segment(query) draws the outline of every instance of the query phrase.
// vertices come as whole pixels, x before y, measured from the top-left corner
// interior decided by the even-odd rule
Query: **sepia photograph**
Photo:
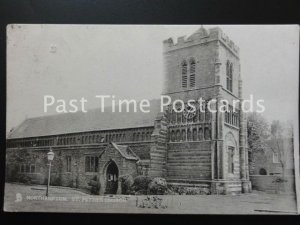
[[[13,212],[123,213],[148,214],[259,214],[288,215],[300,214],[297,199],[300,193],[299,180],[299,25],[106,25],[64,24],[8,24],[6,28],[7,86],[5,176],[4,211]]]

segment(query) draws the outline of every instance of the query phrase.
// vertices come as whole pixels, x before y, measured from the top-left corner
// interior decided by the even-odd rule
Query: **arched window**
[[[199,140],[203,140],[203,132],[202,128],[199,128],[198,136]]]
[[[176,112],[174,111],[172,111],[172,122],[175,123],[176,123]]]
[[[233,63],[231,63],[230,66],[230,74],[229,72],[230,76],[231,82],[230,84],[231,90],[232,92],[232,88],[233,74]]]
[[[181,117],[182,119],[182,123],[186,123],[187,121],[186,116],[182,115]],[[182,113],[181,112],[181,114],[182,114]]]
[[[209,140],[211,135],[210,136],[210,132],[209,128],[206,127],[204,130],[204,136],[205,140]]]
[[[175,131],[173,129],[171,132],[171,141],[174,142],[175,142]]]
[[[188,129],[187,132],[187,140],[190,141],[192,140],[192,135],[190,129]]]
[[[228,89],[231,93],[232,91],[232,87],[233,71],[233,64],[228,61],[227,60],[226,69],[226,85],[227,91]]]
[[[181,141],[181,137],[180,130],[177,130],[176,133],[176,141],[179,141],[177,142]]]
[[[144,132],[142,132],[141,136],[141,140],[144,141]]]
[[[195,128],[194,127],[192,135],[193,141],[197,141],[197,129]]]
[[[185,60],[183,61],[181,67],[182,65],[182,88],[187,88],[187,64]]]
[[[228,146],[228,173],[234,174],[232,173],[234,173],[234,147],[232,146]]]
[[[199,121],[203,121],[204,119],[204,113],[203,110],[204,112],[203,108],[204,109],[202,105],[201,108],[199,106]]]
[[[182,130],[182,136],[181,140],[184,141],[186,141],[186,131],[184,130]]]
[[[182,113],[180,112],[178,113],[177,114],[177,123],[181,123]]]
[[[211,117],[211,113],[208,107],[208,103],[209,102],[205,103],[205,119],[206,121],[210,121]],[[210,108],[211,110],[211,106],[210,104]]]
[[[195,64],[196,66],[195,61],[193,58],[190,60],[190,73],[189,82],[190,82],[189,84],[191,88],[194,87],[195,87]]]
[[[146,132],[145,136],[145,140],[149,140],[149,132]]]
[[[195,116],[193,118],[193,122],[197,122],[199,118],[199,111],[196,107]]]
[[[262,167],[259,171],[259,175],[267,175],[267,171],[263,168]]]

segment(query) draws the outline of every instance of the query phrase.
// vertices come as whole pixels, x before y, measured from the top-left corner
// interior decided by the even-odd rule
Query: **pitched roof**
[[[149,114],[142,112],[139,108],[139,104],[137,104],[137,112],[133,112],[133,108],[130,104],[129,112],[126,112],[126,104],[122,104],[122,112],[118,112],[118,107],[116,107],[116,112],[112,112],[111,107],[105,107],[102,113],[100,108],[89,110],[85,113],[81,112],[73,113],[68,113],[27,119],[8,135],[8,139],[19,138],[23,138],[55,135],[71,133],[106,130],[132,128],[154,126],[154,121],[160,110],[160,99],[150,100]]]
[[[141,159],[139,160],[145,160],[150,159],[150,147],[152,147],[148,144],[140,145],[141,144],[137,145],[132,145],[130,146],[132,151]]]
[[[139,160],[139,157],[131,150],[129,146],[125,145],[117,145],[116,143],[112,142],[111,141],[112,146],[117,150],[118,150],[121,155],[125,158],[131,160]]]

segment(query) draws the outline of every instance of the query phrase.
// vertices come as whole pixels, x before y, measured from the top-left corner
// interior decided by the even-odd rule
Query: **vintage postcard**
[[[20,212],[134,213],[175,214],[298,214],[297,193],[299,194],[299,131],[298,123],[299,81],[299,25],[99,25],[8,24],[7,29],[7,99],[6,166],[4,211]]]

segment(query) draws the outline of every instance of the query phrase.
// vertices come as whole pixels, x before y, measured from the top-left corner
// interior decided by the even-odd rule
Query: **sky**
[[[48,113],[44,113],[44,95],[53,95],[55,100],[62,99],[67,102],[71,99],[78,99],[82,97],[87,98],[86,109],[101,107],[96,95],[115,95],[117,99],[134,99],[138,100],[159,98],[162,88],[164,74],[162,48],[162,41],[170,37],[176,41],[179,36],[188,36],[198,29],[200,25],[187,26],[167,25],[24,25],[7,25],[7,133],[27,118],[56,114],[55,107],[49,107]],[[297,122],[298,109],[299,65],[299,27],[295,25],[242,26],[234,25],[204,25],[205,28],[219,26],[240,49],[241,71],[243,82],[244,99],[248,99],[250,94],[254,94],[254,99],[263,99],[266,110],[263,115],[270,121],[279,119],[283,121],[290,120]]]

